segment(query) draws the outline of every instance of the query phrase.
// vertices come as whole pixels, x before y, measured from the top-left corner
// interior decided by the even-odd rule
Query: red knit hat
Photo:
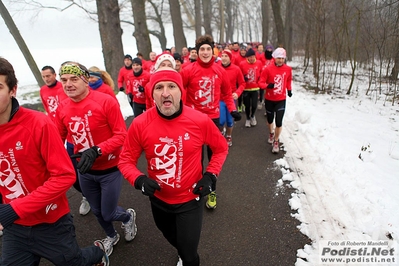
[[[155,72],[151,75],[150,80],[151,98],[153,98],[153,93],[155,85],[159,82],[169,81],[173,82],[177,84],[180,90],[182,95],[181,98],[185,100],[184,95],[185,91],[184,89],[181,75],[175,70],[171,68],[167,67],[164,67],[160,68]]]
[[[231,51],[227,49],[226,49],[222,51],[222,54],[227,54],[230,59],[230,62],[232,62],[233,56]]]

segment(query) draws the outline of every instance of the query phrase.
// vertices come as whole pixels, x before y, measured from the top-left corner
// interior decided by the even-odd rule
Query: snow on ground
[[[312,240],[312,244],[306,246],[297,252],[298,259],[296,266],[321,265],[319,254],[319,245],[322,240],[333,240],[337,241],[348,240],[386,240],[393,238],[389,245],[397,245],[399,236],[399,213],[397,209],[399,199],[399,103],[394,106],[389,101],[384,107],[382,101],[375,102],[375,97],[364,96],[368,85],[358,82],[359,94],[350,96],[344,95],[349,81],[343,84],[343,95],[316,94],[302,88],[304,77],[294,71],[293,92],[292,98],[288,98],[281,140],[286,151],[285,158],[275,161],[282,168],[283,176],[276,186],[289,185],[297,189],[288,203],[294,211],[294,215],[301,223],[298,229]],[[288,65],[297,66],[301,63],[293,62]],[[378,265],[376,262],[368,265]]]

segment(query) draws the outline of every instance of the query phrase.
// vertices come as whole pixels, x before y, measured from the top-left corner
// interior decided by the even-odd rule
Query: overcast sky
[[[94,65],[104,69],[104,65],[101,48],[101,42],[99,34],[98,25],[95,21],[89,19],[85,12],[78,8],[74,7],[68,9],[62,12],[52,9],[30,10],[29,6],[18,4],[13,4],[11,0],[5,0],[4,4],[13,18],[15,23],[37,63],[40,70],[44,65],[52,65],[56,70],[62,62],[69,60],[77,61],[89,67]],[[2,18],[0,16],[0,55],[10,61],[14,66],[20,85],[26,85],[35,83],[35,79],[30,70],[12,35],[10,33]],[[124,54],[129,53],[134,57],[137,52],[135,41],[132,35],[133,26],[123,25],[124,32],[122,39],[124,46]],[[41,4],[46,4],[63,8],[66,6],[64,1],[60,0],[40,0]],[[159,46],[158,41],[153,41],[153,47]]]

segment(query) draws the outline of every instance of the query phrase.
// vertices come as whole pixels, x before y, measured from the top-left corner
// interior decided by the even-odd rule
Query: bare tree
[[[106,70],[113,78],[115,84],[117,84],[117,79],[120,67],[123,61],[124,54],[123,50],[122,39],[122,30],[120,24],[119,10],[118,0],[107,0],[109,1],[96,0],[99,29],[100,34],[105,65]]]
[[[133,35],[135,38],[138,51],[142,53],[144,55],[149,55],[152,49],[152,47],[147,24],[147,19],[145,9],[145,0],[131,0],[134,22],[135,29]]]
[[[14,38],[18,46],[25,58],[37,82],[40,87],[44,85],[43,79],[41,77],[41,73],[31,53],[19,31],[7,9],[1,0],[0,1],[0,13],[6,24],[10,32]]]
[[[154,29],[153,30],[149,30],[149,33],[157,38],[158,38],[159,42],[160,42],[161,48],[163,51],[167,48],[167,41],[165,29],[164,24],[164,22],[162,18],[162,9],[159,11],[158,5],[153,1],[152,0],[148,0],[148,1],[153,8],[153,10],[155,13],[154,17],[150,15],[146,18],[155,21],[158,25],[158,27],[153,27]],[[143,55],[145,59],[149,60],[149,53]],[[161,2],[161,6],[162,8],[162,3]],[[156,29],[159,27],[159,30]]]
[[[293,13],[293,9],[294,1],[292,0],[286,0],[286,6],[285,25],[285,46],[287,53],[287,60],[292,60],[292,48],[293,30],[293,17],[292,19]]]
[[[220,26],[219,31],[220,29],[219,43],[223,43],[225,39],[225,15],[224,11],[225,1],[223,0],[219,0],[219,6]]]
[[[170,11],[172,19],[174,38],[176,50],[177,51],[181,51],[183,47],[187,47],[187,42],[184,33],[182,19],[180,7],[179,2],[179,0],[169,0],[170,7]]]
[[[282,2],[278,0],[270,0],[271,2],[274,18],[277,34],[278,46],[280,46],[285,47],[286,45],[285,37],[285,33],[283,21],[281,13],[281,4]]]
[[[205,34],[208,34],[212,36],[211,19],[211,0],[202,0],[203,16],[203,24],[205,32]]]
[[[194,0],[195,16],[195,28],[196,38],[197,38],[202,35],[201,26],[202,22],[201,9],[201,0]]]

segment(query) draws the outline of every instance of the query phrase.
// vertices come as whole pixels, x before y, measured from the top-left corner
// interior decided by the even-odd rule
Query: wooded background
[[[376,89],[381,93],[396,95],[397,89],[396,85],[399,69],[399,0],[247,0],[243,1],[223,0],[100,0],[93,1],[69,0],[59,0],[66,5],[62,9],[49,5],[44,5],[40,1],[18,0],[0,1],[0,13],[14,37],[36,77],[38,84],[42,84],[40,73],[28,48],[24,43],[4,3],[20,3],[38,10],[45,8],[55,8],[62,11],[72,7],[78,7],[86,11],[88,17],[98,22],[106,70],[115,80],[123,61],[122,24],[126,23],[134,26],[134,31],[126,34],[132,34],[135,38],[137,49],[147,60],[153,46],[149,35],[155,36],[163,50],[171,47],[166,47],[168,38],[173,38],[175,47],[178,52],[189,43],[194,43],[194,40],[187,40],[185,34],[190,31],[195,32],[195,36],[210,34],[218,43],[235,42],[259,42],[287,49],[288,62],[295,56],[302,56],[305,68],[310,67],[316,84],[312,85],[316,91],[330,91],[340,86],[339,77],[342,73],[342,68],[350,66],[351,70],[352,82],[346,90],[350,94],[359,68],[367,69],[369,84],[369,92]],[[170,24],[173,28],[173,35],[167,34],[164,28]],[[383,90],[382,84],[388,84],[387,88]]]

